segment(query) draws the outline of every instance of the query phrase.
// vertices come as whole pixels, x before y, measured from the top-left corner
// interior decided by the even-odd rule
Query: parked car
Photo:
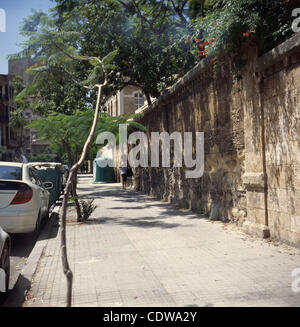
[[[0,162],[0,225],[7,233],[28,233],[33,232],[38,233],[42,220],[48,216],[49,212],[49,193],[47,189],[51,189],[54,185],[50,182],[42,183],[40,179],[37,175],[35,169],[28,164],[9,162]]]
[[[10,271],[10,238],[8,234],[0,227],[0,298],[4,296],[7,293],[9,285]]]

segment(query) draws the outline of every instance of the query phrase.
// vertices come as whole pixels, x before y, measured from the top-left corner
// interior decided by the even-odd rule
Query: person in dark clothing
[[[122,186],[124,190],[126,190],[127,178],[127,163],[126,156],[124,155],[122,155],[121,159],[120,168],[119,166],[120,172],[120,173],[122,181]]]

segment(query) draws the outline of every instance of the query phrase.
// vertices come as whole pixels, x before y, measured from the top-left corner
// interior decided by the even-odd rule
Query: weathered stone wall
[[[247,191],[247,222],[243,225],[246,231],[276,238],[292,243],[300,243],[300,186],[299,182],[300,162],[300,82],[300,35],[297,35],[258,59],[254,52],[244,80],[245,102],[245,147],[246,159],[244,180]]]
[[[182,80],[166,93],[150,108],[146,111],[140,122],[147,127],[148,138],[152,132],[160,132],[165,131],[169,133],[175,132],[204,132],[205,142],[205,164],[203,177],[195,179],[186,179],[183,168],[166,168],[139,168],[135,175],[135,181],[136,189],[152,195],[160,199],[174,203],[187,208],[195,209],[199,212],[208,214],[212,219],[225,219],[242,220],[246,215],[246,207],[245,192],[241,178],[244,171],[244,146],[242,94],[240,84],[234,83],[230,63],[224,65],[215,77],[209,59],[197,66]]]
[[[215,75],[209,60],[204,60],[171,88],[166,91],[152,106],[145,109],[141,123],[147,127],[148,138],[152,132],[205,132],[205,160],[204,175],[197,179],[185,179],[184,168],[137,168],[135,174],[135,188],[158,198],[205,213],[213,219],[233,220],[243,225],[245,231],[266,237],[271,236],[292,243],[300,243],[300,126],[300,33],[258,59],[255,47],[246,48],[247,62],[241,82],[234,81],[230,63],[224,64]]]

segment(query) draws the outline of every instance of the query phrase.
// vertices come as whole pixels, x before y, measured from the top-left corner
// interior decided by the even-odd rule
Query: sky
[[[8,62],[6,58],[8,54],[13,54],[23,49],[17,45],[25,39],[19,34],[20,25],[23,19],[31,14],[31,7],[37,10],[48,11],[49,8],[53,7],[55,3],[50,0],[0,0],[0,70],[0,74],[8,74]],[[6,19],[6,32],[1,32],[2,28],[1,27],[1,20],[3,16],[3,12],[3,8],[5,13]]]

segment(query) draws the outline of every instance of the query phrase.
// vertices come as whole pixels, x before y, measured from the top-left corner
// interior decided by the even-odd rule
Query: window
[[[22,180],[22,169],[21,167],[5,166],[0,166],[0,179],[9,180]]]
[[[137,110],[139,108],[144,105],[144,95],[141,93],[135,93],[134,96],[134,109]]]

